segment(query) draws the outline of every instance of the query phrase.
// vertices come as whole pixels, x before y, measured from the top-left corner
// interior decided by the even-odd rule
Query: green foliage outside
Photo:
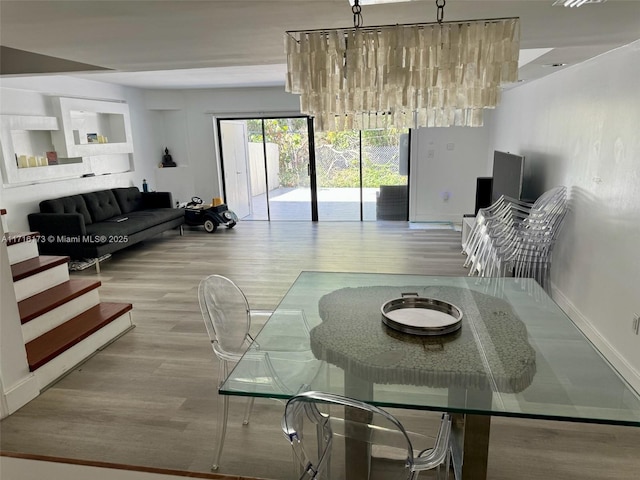
[[[287,119],[264,119],[264,138],[262,130],[263,120],[259,119],[247,120],[249,142],[262,143],[263,138],[269,143],[276,143],[279,148],[279,174],[281,187],[309,186],[309,182],[307,173],[308,153],[307,119],[303,118],[289,118]]]
[[[282,119],[255,119],[247,121],[249,142],[262,143],[263,139],[267,142],[277,144],[279,148],[279,166],[280,186],[286,187],[309,186],[308,167],[308,147],[307,120],[303,118],[284,118]],[[320,186],[326,188],[357,187],[361,184],[358,158],[359,131],[335,131],[316,133],[315,138],[316,152],[325,147],[352,157],[346,168],[329,169],[326,173],[318,166],[318,181]],[[391,163],[385,164],[377,164],[371,161],[363,150],[363,168],[362,177],[363,187],[376,188],[382,185],[398,185],[406,183],[406,177],[397,174],[397,166]],[[362,145],[368,147],[378,147],[397,146],[400,134],[405,131],[394,128],[382,130],[362,130]],[[264,136],[262,130],[264,121]]]
[[[363,159],[362,184],[362,188],[377,188],[381,185],[402,185],[406,184],[406,177],[398,174],[393,164],[374,164],[368,159]],[[345,169],[336,170],[332,175],[325,177],[319,182],[323,188],[341,188],[358,187],[360,183],[359,163],[357,159],[350,162],[349,167]]]
[[[362,172],[362,188],[377,188],[381,185],[406,185],[406,177],[401,175],[397,171],[397,163],[390,158],[388,163],[382,164],[373,162],[369,157],[368,150],[378,147],[398,147],[399,135],[405,131],[395,128],[390,128],[383,130],[362,130],[361,135],[363,149]],[[358,131],[335,131],[316,134],[316,150],[324,147],[343,152],[352,157],[347,163],[347,168],[331,169],[325,175],[319,170],[319,185],[324,188],[347,188],[360,186],[359,146],[360,138]]]
[[[326,144],[332,145],[336,149],[350,149],[358,139],[358,130],[348,130],[346,131],[335,131],[316,133],[316,147]],[[393,127],[382,130],[362,130],[362,144],[368,146],[397,146],[400,134],[405,133],[405,129],[400,129]]]

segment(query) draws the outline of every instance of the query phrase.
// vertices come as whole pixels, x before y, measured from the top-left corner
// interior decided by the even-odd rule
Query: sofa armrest
[[[142,209],[165,208],[173,208],[172,196],[171,192],[142,192]]]
[[[79,213],[66,213],[62,214],[54,213],[33,213],[28,215],[29,228],[33,231],[37,231],[43,235],[47,235],[81,236],[86,235],[86,228],[83,215]]]

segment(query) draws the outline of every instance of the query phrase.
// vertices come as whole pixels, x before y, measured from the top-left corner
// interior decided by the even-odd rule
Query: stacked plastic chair
[[[487,243],[489,241],[488,232],[490,229],[497,233],[500,230],[510,229],[520,220],[524,219],[528,214],[533,204],[519,201],[506,196],[501,196],[495,203],[488,207],[479,210],[476,216],[476,221],[468,236],[465,244],[463,244],[463,254],[468,256],[463,266],[470,268],[470,275],[478,274],[482,274],[486,265]]]
[[[551,256],[567,208],[567,189],[562,185],[546,192],[532,204],[515,200],[508,197],[502,197],[491,206],[479,211],[476,222],[462,250],[468,256],[464,265],[470,269],[469,274],[484,277],[500,277],[509,276],[534,278],[544,288],[548,291]]]

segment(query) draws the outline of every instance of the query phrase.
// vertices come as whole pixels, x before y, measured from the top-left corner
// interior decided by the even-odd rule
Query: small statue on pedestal
[[[177,167],[176,163],[172,160],[172,156],[169,153],[168,148],[165,148],[164,153],[165,151],[165,153],[162,160],[162,167]]]

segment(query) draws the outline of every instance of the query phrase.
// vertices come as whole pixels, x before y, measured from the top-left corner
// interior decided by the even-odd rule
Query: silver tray
[[[382,322],[390,328],[406,333],[417,335],[442,335],[454,332],[461,328],[463,315],[461,310],[454,305],[444,301],[430,298],[418,297],[417,294],[403,293],[401,298],[391,300],[383,304],[381,308],[382,316]]]

